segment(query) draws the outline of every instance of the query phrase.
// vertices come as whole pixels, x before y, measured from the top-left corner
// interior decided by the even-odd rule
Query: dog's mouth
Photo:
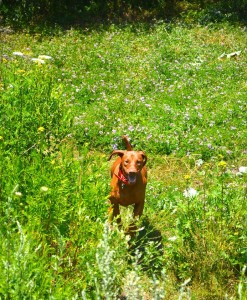
[[[130,173],[129,174],[128,172],[127,177],[129,184],[135,184],[137,179],[137,173],[133,172]]]

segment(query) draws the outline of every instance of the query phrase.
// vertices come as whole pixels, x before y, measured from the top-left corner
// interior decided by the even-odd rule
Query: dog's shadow
[[[160,274],[163,268],[163,257],[164,251],[162,241],[162,237],[161,232],[154,227],[149,221],[148,217],[143,217],[141,220],[141,229],[137,232],[135,237],[130,240],[130,252],[131,262],[135,261],[139,265],[140,265],[142,269],[148,273],[153,274]]]

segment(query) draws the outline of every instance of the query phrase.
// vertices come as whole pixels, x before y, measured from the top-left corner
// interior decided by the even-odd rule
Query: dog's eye
[[[126,166],[129,162],[129,160],[125,160],[124,163]]]
[[[141,161],[137,161],[137,165],[140,166],[141,165]]]

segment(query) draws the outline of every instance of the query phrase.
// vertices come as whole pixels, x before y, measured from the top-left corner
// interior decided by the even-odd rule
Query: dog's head
[[[129,183],[130,184],[135,184],[138,177],[142,169],[145,165],[147,161],[147,157],[145,153],[142,151],[132,151],[118,150],[114,150],[111,154],[109,158],[109,160],[111,159],[113,155],[117,155],[122,158],[121,159],[120,168],[124,175],[127,179]]]

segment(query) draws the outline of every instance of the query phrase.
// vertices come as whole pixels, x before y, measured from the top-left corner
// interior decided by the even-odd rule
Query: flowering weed
[[[197,26],[190,28],[158,22],[148,28],[144,26],[110,26],[106,29],[61,31],[54,35],[17,33],[1,34],[0,65],[0,234],[0,270],[0,298],[53,299],[205,299],[246,299],[246,215],[247,211],[246,140],[246,29],[225,24],[221,28]],[[124,134],[128,135],[135,148],[145,150],[148,155],[149,178],[144,216],[138,223],[140,229],[131,241],[113,223],[111,230],[107,223],[109,184],[109,166],[106,158],[113,148],[123,148],[120,137]],[[122,226],[129,222],[127,213]]]

